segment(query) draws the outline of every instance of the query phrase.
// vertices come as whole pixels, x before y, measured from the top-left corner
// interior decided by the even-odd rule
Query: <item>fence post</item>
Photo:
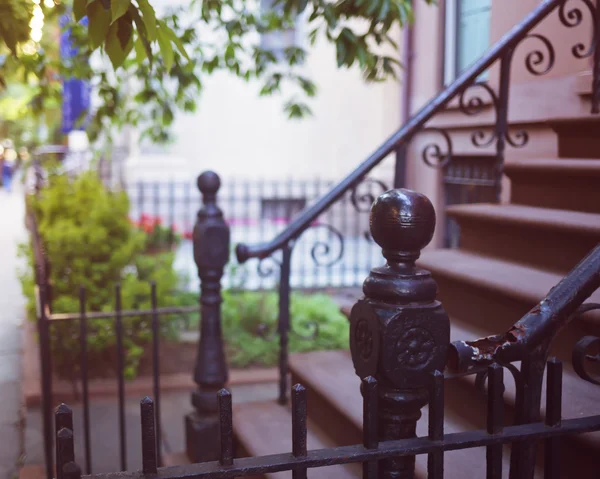
[[[192,394],[192,401],[195,411],[187,415],[185,420],[186,434],[186,451],[191,462],[199,462],[219,459],[219,425],[217,392],[224,387],[228,379],[228,370],[225,357],[221,328],[220,306],[222,301],[221,292],[221,281],[230,253],[230,231],[216,202],[216,196],[220,186],[220,179],[216,173],[208,171],[199,175],[197,183],[203,198],[203,206],[198,212],[193,234],[194,259],[197,267],[201,285],[200,302],[201,306],[200,327],[200,338],[194,376],[194,380],[198,386]]]
[[[370,220],[372,237],[382,249],[387,262],[385,266],[373,268],[363,285],[365,297],[356,303],[351,312],[350,346],[355,370],[360,379],[372,376],[378,381],[378,434],[381,441],[416,437],[416,421],[421,417],[421,408],[427,404],[432,372],[444,370],[450,337],[449,319],[441,304],[436,300],[437,286],[430,273],[414,265],[422,250],[431,240],[435,227],[435,211],[428,198],[418,193],[404,189],[394,189],[380,195],[371,207]],[[379,478],[410,479],[414,478],[415,456],[383,459],[379,465]]]

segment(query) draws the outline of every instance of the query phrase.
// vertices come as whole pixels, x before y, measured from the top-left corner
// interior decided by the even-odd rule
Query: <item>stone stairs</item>
[[[420,266],[431,271],[439,287],[438,297],[451,317],[451,340],[467,340],[505,331],[544,297],[561,278],[600,241],[600,158],[599,150],[594,157],[523,160],[505,164],[505,173],[511,181],[511,202],[507,204],[475,204],[450,206],[446,211],[459,225],[461,231],[460,248],[425,251],[418,262]],[[293,355],[290,359],[292,384],[300,382],[308,389],[309,448],[356,444],[362,442],[362,400],[349,351],[325,351]],[[291,416],[288,408],[272,403],[240,405],[235,412],[236,438],[240,453],[251,455],[291,451]],[[563,394],[563,418],[572,418],[599,413],[598,387],[584,381],[576,375],[571,364],[572,347],[585,334],[600,335],[600,311],[594,311],[573,322],[561,332],[552,346],[551,354],[564,361]],[[445,390],[445,429],[447,433],[486,427],[486,394],[476,388],[474,375],[448,381]],[[562,477],[571,477],[575,469],[579,479],[597,477],[600,469],[600,432],[569,437],[561,441]],[[485,448],[445,453],[445,471],[448,478],[485,477]],[[309,477],[361,477],[358,467],[339,467],[335,470],[309,470]],[[510,374],[505,373],[505,416],[507,423],[513,419],[515,405],[515,387]],[[341,310],[349,314],[352,293],[358,299],[358,291],[342,294]],[[426,457],[417,457],[417,477],[426,477]],[[418,435],[427,435],[427,408],[417,426]],[[536,477],[543,477],[542,447],[538,447],[539,457]],[[504,455],[505,464],[503,477],[507,477],[509,454],[508,447]],[[588,301],[600,303],[600,292],[596,292]],[[275,477],[289,477],[281,473]]]

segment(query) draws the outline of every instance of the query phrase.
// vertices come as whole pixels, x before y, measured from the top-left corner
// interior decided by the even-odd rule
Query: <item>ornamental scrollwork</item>
[[[572,358],[573,367],[578,376],[587,381],[600,386],[600,378],[593,376],[591,372],[587,369],[587,361],[599,363],[600,361],[600,338],[593,336],[585,336],[578,341],[573,349]]]
[[[452,140],[448,132],[443,129],[430,127],[432,128],[425,128],[422,132],[432,132],[440,135],[443,141],[442,145],[435,142],[429,143],[426,145],[422,152],[422,159],[425,163],[427,165],[433,168],[441,169],[448,165],[452,158],[453,154]]]
[[[525,146],[529,141],[529,135],[526,131],[521,129],[516,131],[513,136],[509,129],[505,136],[506,140],[512,147],[517,148],[521,148]]]
[[[389,187],[382,181],[378,179],[368,177],[363,179],[352,188],[350,198],[351,203],[357,213],[368,213],[373,203],[379,195],[389,190]],[[367,241],[372,242],[373,240],[369,231],[364,231],[363,236]],[[377,191],[375,194],[373,191],[373,185]],[[367,190],[362,193],[360,191],[362,190]]]
[[[467,92],[471,92],[474,90],[482,90],[489,95],[497,120],[499,108],[499,102],[498,97],[494,91],[487,83],[478,81],[472,84],[462,90],[459,96],[459,108],[461,112],[467,115],[472,116],[480,114],[484,110],[486,103],[480,93],[471,94],[467,95]],[[477,130],[471,134],[471,142],[476,147],[483,148],[492,145],[496,137],[495,130],[488,134],[481,130]]]
[[[316,238],[310,248],[310,254],[314,264],[320,267],[329,267],[335,264],[341,260],[344,254],[344,239],[342,233],[337,229],[331,225],[323,223],[317,223],[310,226],[306,231],[322,229],[328,232],[329,238],[323,239]],[[334,241],[330,240],[333,235]]]
[[[592,56],[597,45],[599,32],[596,30],[598,10],[593,4],[591,0],[579,0],[586,6],[590,13],[594,30],[593,31],[592,39],[588,48],[581,42],[576,43],[571,49],[572,53],[575,58],[582,59]],[[558,15],[561,23],[568,28],[578,27],[582,23],[584,16],[582,10],[578,7],[574,6],[567,10],[567,7],[570,6],[570,2],[563,2],[558,9]]]
[[[380,194],[389,190],[388,186],[380,180],[368,177],[366,177],[351,189],[350,200],[356,212],[361,213],[361,212],[368,213],[373,203]],[[378,191],[375,195],[372,190],[372,185],[374,185]],[[360,193],[360,190],[367,186],[369,186],[367,191]]]
[[[554,47],[546,37],[540,34],[535,33],[531,33],[526,36],[523,41],[530,39],[536,39],[544,48],[537,48],[526,54],[525,61],[525,65],[528,72],[535,76],[542,76],[548,73],[554,66],[556,56]]]
[[[274,274],[277,270],[281,268],[281,261],[272,256],[260,259],[257,266],[257,271],[258,275],[262,278],[266,278]]]
[[[600,377],[594,375],[588,370],[587,365],[590,362],[600,363],[600,337],[592,336],[585,336],[576,343],[572,353],[572,362],[575,372],[583,379],[593,384],[600,385]],[[594,310],[600,310],[600,304],[596,303],[586,303],[579,307],[574,316],[579,317],[586,312]]]

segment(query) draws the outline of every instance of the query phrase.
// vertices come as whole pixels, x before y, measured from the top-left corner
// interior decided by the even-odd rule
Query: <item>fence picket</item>
[[[125,411],[124,369],[123,326],[121,312],[122,308],[121,301],[121,287],[118,283],[115,288],[115,309],[116,313],[115,326],[117,354],[118,384],[118,409],[119,419],[120,441],[120,456],[121,470],[125,471],[127,467],[126,436]]]
[[[429,438],[433,441],[442,441],[444,433],[444,377],[443,373],[439,371],[435,371],[432,376],[429,409]],[[428,479],[442,479],[444,474],[444,452],[441,450],[428,454]]]
[[[223,388],[217,393],[218,397],[218,406],[220,438],[220,452],[219,461],[221,465],[228,466],[233,464],[233,430],[232,419],[233,415],[232,410],[232,397],[230,392]]]
[[[80,308],[80,356],[83,408],[84,432],[84,447],[86,466],[86,473],[91,475],[91,456],[90,423],[89,392],[88,366],[87,349],[87,333],[86,300],[86,291],[84,287],[80,286],[79,296]]]
[[[377,419],[378,415],[377,406],[378,401],[377,382],[371,375],[362,380],[361,386],[361,390],[363,397],[363,444],[366,449],[376,449],[378,446],[378,436]],[[377,479],[378,473],[377,461],[368,461],[363,464],[363,479]]]
[[[142,469],[144,474],[156,474],[158,462],[157,459],[157,443],[155,418],[154,403],[151,398],[146,397],[140,401],[141,427],[142,459]]]
[[[562,375],[563,369],[562,362],[555,358],[547,362],[547,383],[546,406],[546,425],[553,427],[560,427],[562,419]],[[560,437],[555,437],[546,440],[544,446],[544,479],[560,479]]]
[[[503,367],[497,364],[492,364],[488,369],[488,392],[487,415],[487,433],[494,435],[502,433],[503,427],[504,399],[503,398],[504,389],[503,376]],[[486,474],[487,479],[501,479],[502,475],[502,444],[496,444],[487,447],[486,452]]]
[[[298,458],[307,456],[307,392],[305,387],[300,384],[297,384],[292,387],[292,453],[294,457]],[[307,469],[302,467],[293,468],[293,479],[307,479]]]

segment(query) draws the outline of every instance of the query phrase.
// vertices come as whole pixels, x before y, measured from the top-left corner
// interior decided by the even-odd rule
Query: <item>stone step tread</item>
[[[559,158],[561,159],[532,159],[506,162],[504,166],[505,173],[510,177],[511,173],[528,173],[528,172],[545,175],[586,176],[600,176],[600,159]]]
[[[544,298],[553,287],[563,279],[563,275],[511,262],[470,253],[456,249],[439,249],[435,250],[424,251],[418,262],[419,266],[431,271],[434,278],[441,276],[455,279],[464,283],[466,287],[475,287],[502,294],[517,300],[531,303],[532,307]],[[588,302],[600,303],[600,291],[596,291],[588,300]],[[596,312],[590,312],[583,317],[587,319],[594,319],[598,316]]]
[[[233,405],[233,426],[236,439],[241,442],[245,450],[252,456],[261,456],[282,453],[292,452],[292,423],[291,409],[287,406],[283,406],[274,401],[264,401],[260,402],[250,402]],[[327,466],[309,470],[309,477],[326,479],[333,477],[341,479],[360,478],[360,465]],[[308,450],[334,447],[335,445],[319,427],[309,420],[307,434],[307,446]],[[266,474],[269,479],[282,479],[291,477],[291,473],[288,471]]]
[[[317,352],[295,354],[290,357],[290,368],[293,374],[303,385],[316,391],[342,413],[344,417],[358,429],[362,430],[362,420],[363,408],[362,397],[359,391],[360,382],[354,371],[349,351],[321,351]],[[450,452],[445,454],[445,467],[448,477],[485,477],[485,448],[476,448],[468,450]],[[452,410],[446,408],[445,413],[444,430],[447,434],[472,430],[472,426],[454,414]],[[428,432],[427,420],[428,408],[424,407],[422,411],[422,417],[417,424],[417,436],[426,436]],[[417,474],[419,478],[426,477],[426,456],[417,456]],[[452,334],[464,339],[463,332],[457,331]],[[509,456],[505,455],[505,467],[507,471]],[[308,406],[310,415],[310,403]]]
[[[295,376],[299,378],[302,384],[318,392],[321,396],[326,397],[339,410],[358,428],[362,428],[362,400],[359,392],[360,382],[353,369],[351,356],[348,350],[338,351],[318,351],[307,353],[298,353],[290,356],[290,368]],[[490,333],[479,330],[470,330],[455,322],[451,321],[451,341],[477,339]]]
[[[518,225],[532,228],[557,231],[582,235],[596,236],[600,241],[600,214],[536,207],[511,204],[494,204],[481,203],[477,204],[453,205],[446,208],[446,214],[459,220],[464,219],[470,219],[485,222],[491,222],[513,226]]]

